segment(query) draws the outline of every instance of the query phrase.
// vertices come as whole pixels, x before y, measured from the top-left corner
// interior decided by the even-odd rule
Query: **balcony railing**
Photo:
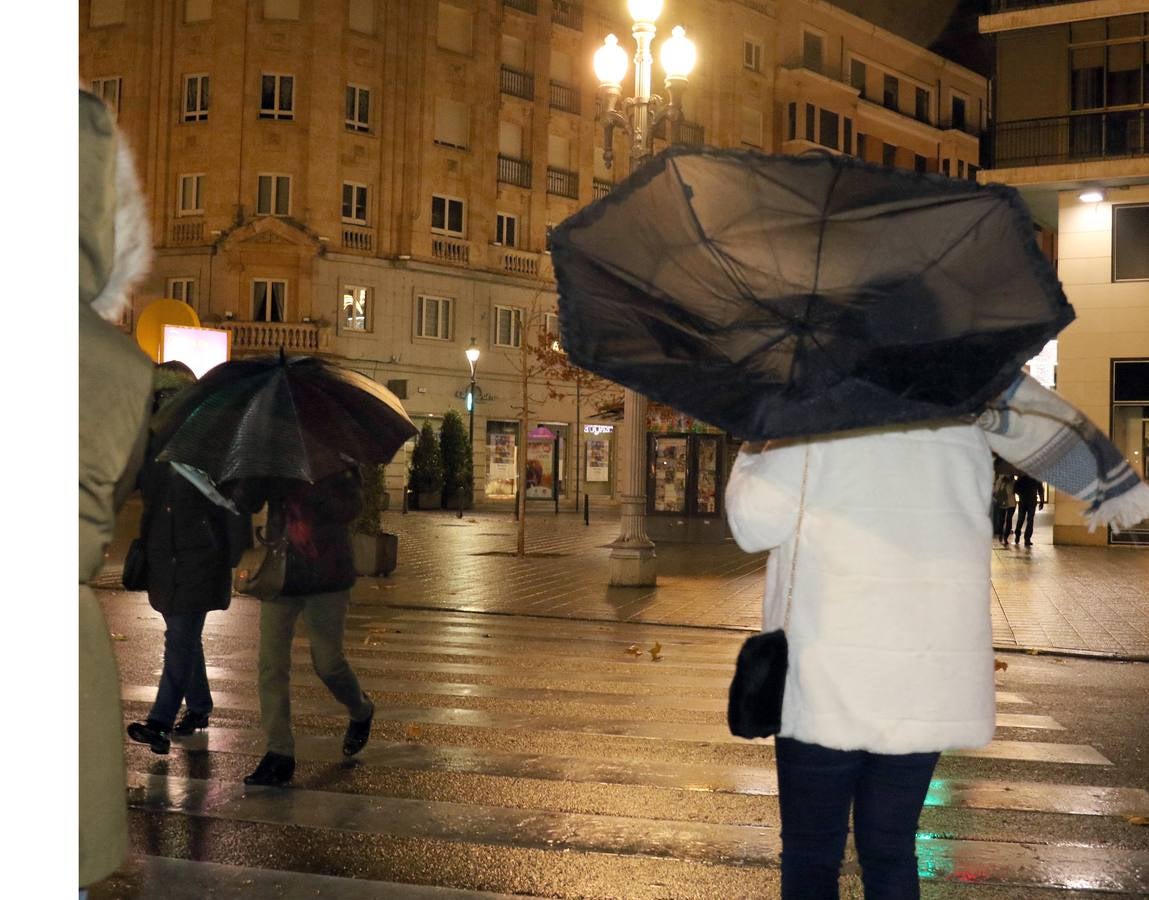
[[[554,5],[553,21],[558,24],[577,31],[582,31],[583,10],[581,4],[575,3],[568,0],[555,0]]]
[[[989,12],[995,13],[1066,4],[1073,2],[1080,2],[1080,0],[989,0]]]
[[[341,243],[343,248],[353,251],[371,253],[373,240],[372,230],[365,228],[360,228],[344,225],[342,229],[342,238]]]
[[[500,88],[501,92],[507,94],[529,100],[533,100],[534,94],[534,79],[532,74],[503,65],[501,69]]]
[[[1143,156],[1149,154],[1149,112],[1144,110],[1092,113],[999,123],[993,128],[994,164],[997,168],[1059,164],[1073,162]]]
[[[203,239],[203,221],[176,221],[172,228],[172,244],[190,244],[201,243]]]
[[[536,14],[537,10],[537,0],[503,0],[503,5],[510,8],[529,14]]]
[[[613,183],[596,178],[593,179],[592,194],[594,200],[601,199],[609,194],[613,188]]]
[[[511,184],[520,187],[529,189],[532,183],[531,174],[531,161],[518,159],[499,154],[498,159],[498,171],[497,180],[502,183]]]
[[[232,332],[232,351],[247,352],[275,352],[281,347],[288,352],[313,352],[320,349],[320,327],[314,323],[295,323],[227,320],[214,326]]]
[[[509,274],[533,277],[537,277],[539,272],[539,263],[538,254],[501,247],[497,247],[493,249],[498,252],[496,265],[504,272]]]
[[[436,236],[432,238],[432,256],[436,259],[443,260],[451,263],[464,265],[469,263],[469,253],[470,247],[467,242]]]
[[[575,114],[579,114],[581,110],[580,97],[580,92],[578,88],[561,82],[550,81],[550,107]]]
[[[699,146],[704,144],[704,128],[701,124],[679,119],[674,121],[669,140],[673,144],[682,144],[692,146]],[[654,130],[653,137],[663,140],[668,140],[667,119],[663,119]]]
[[[578,199],[578,183],[579,177],[577,172],[551,167],[547,168],[547,193],[571,199]]]

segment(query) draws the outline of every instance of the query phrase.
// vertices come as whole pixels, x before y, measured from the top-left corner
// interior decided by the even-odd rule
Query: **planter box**
[[[352,535],[354,563],[357,574],[363,576],[386,576],[392,573],[397,565],[398,536],[387,532],[379,535],[372,535],[356,533]]]
[[[439,510],[441,506],[442,494],[441,490],[429,491],[420,491],[412,490],[411,495],[411,508],[418,510]]]

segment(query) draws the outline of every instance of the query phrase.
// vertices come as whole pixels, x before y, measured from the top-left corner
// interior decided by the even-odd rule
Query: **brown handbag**
[[[277,538],[268,538],[263,527],[256,527],[254,546],[243,553],[235,569],[234,578],[234,588],[236,592],[255,596],[261,599],[269,599],[279,595],[283,590],[286,572],[287,539],[285,535]]]

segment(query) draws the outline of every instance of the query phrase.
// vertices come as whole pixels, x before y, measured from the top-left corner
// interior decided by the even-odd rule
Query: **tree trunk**
[[[527,353],[528,349],[526,335],[524,334],[521,342],[522,386],[522,407],[520,423],[520,431],[522,444],[517,463],[517,482],[518,488],[516,501],[518,505],[518,520],[516,556],[525,557],[526,501],[526,484],[527,450],[529,422],[529,369]]]

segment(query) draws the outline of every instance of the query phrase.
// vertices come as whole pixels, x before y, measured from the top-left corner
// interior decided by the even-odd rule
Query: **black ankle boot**
[[[246,785],[280,787],[290,782],[294,774],[295,762],[294,757],[268,752],[264,756],[255,770],[243,779]]]
[[[371,732],[374,712],[374,705],[372,705],[371,713],[365,721],[359,721],[351,720],[346,731],[343,743],[342,749],[344,756],[352,756],[359,752],[367,743]]]
[[[172,730],[175,735],[183,736],[193,734],[195,731],[207,728],[209,723],[209,714],[204,714],[194,713],[187,710],[175,725]]]
[[[162,726],[154,720],[149,718],[145,723],[135,722],[130,723],[127,730],[129,736],[134,742],[149,745],[152,752],[161,755],[169,754],[170,748],[170,731]]]

